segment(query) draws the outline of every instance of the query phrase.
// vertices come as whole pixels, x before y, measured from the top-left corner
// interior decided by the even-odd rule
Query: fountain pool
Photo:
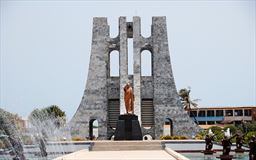
[[[202,153],[200,152],[203,151],[205,148],[205,141],[203,140],[183,140],[175,141],[171,140],[173,141],[165,141],[166,147],[168,147],[183,155],[188,158],[192,160],[219,160],[217,157],[221,155],[222,153],[222,146],[217,144],[214,144],[213,146],[213,150],[215,150],[217,152],[212,155],[205,155]],[[234,152],[234,151],[236,147],[234,144],[231,148],[232,152],[231,153],[234,157],[234,159],[239,160],[248,160],[249,158],[248,153],[248,148],[244,148],[247,152],[238,154]]]

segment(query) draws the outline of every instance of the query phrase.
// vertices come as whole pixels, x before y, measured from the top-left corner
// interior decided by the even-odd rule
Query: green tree
[[[52,105],[46,108],[46,110],[47,114],[52,116],[56,119],[55,124],[57,127],[63,126],[66,122],[66,116],[65,112],[60,109],[57,105]]]
[[[253,122],[249,122],[245,123],[245,126],[248,132],[255,131],[256,131],[256,121],[251,121]]]
[[[60,109],[61,108],[56,105],[51,105],[51,106],[40,109],[37,108],[32,111],[29,117],[30,121],[31,119],[32,124],[36,125],[36,123],[41,122],[43,122],[49,120],[53,120],[55,125],[59,128],[59,127],[63,126],[66,122],[66,116],[65,112]]]
[[[244,134],[248,132],[255,131],[256,131],[256,121],[248,122],[244,122],[246,121],[242,122],[241,124],[237,125],[237,129],[238,129],[244,133]]]
[[[45,108],[48,113],[48,114],[52,114],[56,117],[59,117],[66,118],[66,116],[65,112],[60,109],[57,105],[52,105],[50,106],[46,108]]]
[[[221,127],[215,126],[210,127],[208,130],[211,129],[214,134],[221,132],[222,132],[223,129]]]
[[[256,131],[251,131],[247,133],[244,138],[245,143],[248,144],[248,143],[254,135],[255,137],[256,135]]]

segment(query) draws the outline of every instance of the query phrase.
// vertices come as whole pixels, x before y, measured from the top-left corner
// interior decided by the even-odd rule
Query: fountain
[[[54,117],[54,116],[47,113],[42,113],[30,119],[31,127],[25,131],[20,131],[12,120],[12,114],[0,109],[0,157],[6,160],[11,160],[9,159],[18,160],[24,160],[29,159],[44,160],[53,159],[56,157],[79,150],[79,149],[84,148],[85,144],[81,145],[77,145],[73,142],[68,142],[65,140],[71,140],[70,130],[68,125],[61,126],[60,123],[62,123],[62,119]],[[23,138],[25,136],[29,139],[30,143],[29,145],[24,143],[25,142]]]
[[[5,137],[5,141],[8,141],[9,144],[13,154],[13,160],[25,160],[24,152],[22,143],[16,128],[11,122],[8,117],[8,112],[3,111],[5,110],[0,109],[0,129],[3,134],[5,134],[1,136],[4,137]]]
[[[31,127],[29,133],[29,134],[32,138],[34,144],[39,147],[39,151],[40,152],[36,153],[38,157],[48,157],[49,154],[51,154],[51,157],[57,157],[57,156],[66,154],[66,152],[63,146],[64,144],[66,149],[67,148],[67,144],[69,144],[70,150],[75,151],[74,147],[72,143],[59,143],[60,141],[67,140],[67,139],[71,140],[70,129],[69,131],[69,126],[65,125],[64,126],[64,122],[63,118],[53,116],[55,114],[51,114],[46,111],[39,111],[40,114],[36,113],[31,115],[29,118],[31,123]]]
[[[225,137],[230,138],[231,134],[230,132],[230,128],[227,128],[226,132],[224,132],[224,136],[227,136]]]

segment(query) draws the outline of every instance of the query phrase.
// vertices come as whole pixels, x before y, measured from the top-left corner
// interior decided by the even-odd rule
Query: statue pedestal
[[[204,153],[206,155],[213,155],[211,154],[216,153],[216,151],[210,150],[205,150],[201,152]]]
[[[222,160],[232,160],[233,156],[231,155],[221,155],[218,157],[216,157]]]
[[[245,150],[241,148],[236,148],[235,151],[237,153],[244,153]]]
[[[138,119],[138,116],[131,114],[129,114],[119,115],[118,119],[114,136],[114,140],[142,140],[142,134],[140,126]]]

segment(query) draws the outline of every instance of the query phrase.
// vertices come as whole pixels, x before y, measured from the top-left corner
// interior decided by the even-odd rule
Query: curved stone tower
[[[197,126],[184,110],[178,96],[171,67],[170,55],[169,52],[167,34],[166,17],[152,17],[151,36],[147,38],[141,37],[140,21],[140,17],[133,17],[133,22],[127,22],[125,17],[119,17],[119,35],[115,38],[110,38],[109,33],[109,28],[106,17],[95,17],[93,20],[93,31],[90,61],[86,87],[81,103],[72,119],[70,124],[73,135],[92,138],[93,134],[93,128],[92,124],[94,120],[98,120],[98,129],[99,139],[109,139],[113,134],[118,116],[125,113],[123,97],[124,95],[123,88],[128,81],[132,85],[134,90],[135,100],[134,104],[135,108],[135,113],[138,117],[141,125],[143,135],[150,134],[153,138],[158,139],[163,135],[164,125],[167,120],[170,127],[170,134],[175,135],[180,135],[191,136],[196,134],[199,130]],[[152,69],[152,76],[141,76],[141,52],[145,50],[151,51]],[[115,50],[119,52],[119,77],[110,77],[110,53]],[[127,41],[129,37],[133,40],[133,61],[134,67],[133,75],[128,75],[128,60]]]

